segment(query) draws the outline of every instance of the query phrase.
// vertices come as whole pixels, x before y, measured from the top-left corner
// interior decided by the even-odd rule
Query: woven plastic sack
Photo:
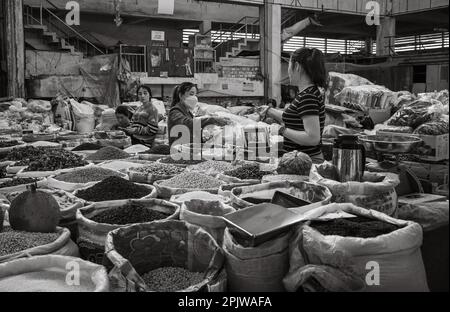
[[[231,199],[234,204],[241,208],[245,208],[255,205],[243,199],[246,197],[258,197],[267,199],[267,202],[270,202],[276,191],[281,191],[312,203],[311,205],[302,207],[302,209],[311,209],[322,206],[329,203],[332,197],[331,193],[327,187],[312,183],[306,182],[293,182],[288,181],[284,182],[275,182],[249,186],[239,187],[234,188],[231,192]]]
[[[287,291],[298,291],[302,286],[317,291],[355,291],[378,292],[428,292],[428,286],[420,248],[422,241],[422,229],[419,224],[412,222],[395,219],[377,211],[364,209],[351,204],[331,204],[306,213],[303,219],[310,220],[340,218],[349,214],[384,221],[402,227],[393,232],[373,238],[365,238],[345,237],[333,235],[327,236],[321,234],[306,223],[298,229],[290,244],[290,269],[284,280]],[[327,283],[320,283],[321,278],[305,279],[301,277],[307,269],[312,277],[311,271],[321,274],[325,265],[328,269],[329,278]],[[379,268],[378,272],[373,270],[373,264],[377,264]],[[319,282],[319,287],[313,286]]]
[[[15,260],[0,264],[0,292],[109,292],[109,282],[107,273],[104,267],[76,258],[65,256],[47,255]]]
[[[181,267],[193,272],[204,272],[205,276],[203,281],[184,290],[181,292],[192,292],[222,290],[223,287],[214,288],[209,286],[217,285],[217,279],[221,273],[224,262],[224,254],[213,238],[207,232],[200,228],[182,221],[157,221],[150,223],[135,225],[115,230],[109,233],[106,242],[106,254],[109,260],[113,263],[114,267],[110,273],[110,281],[118,291],[135,292],[151,291],[140,276],[160,267]]]
[[[424,231],[432,231],[441,227],[449,224],[449,203],[447,200],[442,202],[434,202],[418,204],[412,204],[400,205],[398,209],[398,218],[404,220],[412,221],[417,223],[421,225]]]
[[[100,223],[91,220],[92,217],[103,211],[123,207],[130,204],[135,204],[142,205],[149,209],[169,214],[168,219],[179,219],[179,206],[163,200],[155,199],[148,199],[146,200],[127,200],[98,203],[92,204],[77,211],[76,217],[78,225],[78,242],[81,256],[85,259],[95,263],[102,264],[104,254],[106,237],[109,232],[121,227],[125,227],[131,225],[116,225]]]
[[[210,234],[221,247],[222,244],[224,231],[226,227],[226,223],[222,217],[227,214],[235,212],[235,209],[220,202],[216,202],[197,200],[191,200],[182,204],[180,212],[180,220],[196,225],[202,228]]]
[[[287,233],[256,247],[245,247],[239,244],[233,237],[228,228],[225,228],[223,248],[226,258],[226,266],[228,281],[228,290],[232,292],[280,292],[285,291],[282,281],[289,269],[289,240],[292,232]]]
[[[79,256],[79,252],[78,248],[70,238],[70,231],[67,229],[58,227],[57,231],[60,235],[55,241],[49,244],[36,247],[12,254],[3,256],[0,257],[0,263],[7,262],[16,259],[33,256],[44,255],[58,255],[78,257]]]
[[[341,203],[352,203],[359,207],[376,210],[384,213],[390,216],[396,216],[398,204],[398,197],[395,189],[400,183],[398,175],[391,173],[377,173],[365,172],[363,178],[363,182],[352,181],[343,183],[336,181],[333,176],[335,173],[333,165],[327,162],[320,165],[313,165],[310,174],[310,181],[322,185],[328,188],[333,195],[332,202]]]

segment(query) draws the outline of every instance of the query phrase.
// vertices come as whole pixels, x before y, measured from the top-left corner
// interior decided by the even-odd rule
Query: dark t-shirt
[[[323,96],[320,91],[316,86],[311,86],[297,94],[296,98],[290,106],[285,111],[282,117],[285,124],[286,128],[298,131],[305,131],[303,121],[303,117],[310,116],[319,116],[320,126],[320,131],[321,139],[325,123],[325,105]],[[295,150],[303,152],[311,156],[319,155],[321,152],[322,141],[318,146],[302,146],[284,137],[284,146],[283,148],[284,152],[290,152]]]

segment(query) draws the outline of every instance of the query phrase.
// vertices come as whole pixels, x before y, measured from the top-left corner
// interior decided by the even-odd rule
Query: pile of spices
[[[168,180],[161,182],[161,186],[169,187],[174,188],[197,189],[215,189],[219,187],[224,183],[217,179],[210,176],[195,172],[185,172],[174,177]]]
[[[12,141],[0,141],[0,148],[6,148],[13,147],[21,144],[18,141],[14,140]]]
[[[200,273],[191,272],[183,268],[175,267],[162,267],[144,274],[142,278],[150,290],[158,292],[174,292],[178,291],[183,290],[197,284],[201,283],[204,279],[204,274]]]
[[[122,175],[115,171],[98,167],[91,167],[85,168],[75,170],[71,172],[66,173],[56,176],[55,179],[61,181],[71,183],[86,183],[100,181],[112,176],[120,177]]]
[[[0,233],[0,257],[3,256],[12,254],[28,249],[52,243],[58,239],[59,235],[58,233],[36,233],[15,231],[8,227],[4,229],[4,231]]]
[[[260,168],[259,164],[246,164],[244,165],[239,167],[233,170],[227,171],[224,174],[228,176],[234,177],[242,180],[246,180],[250,179],[261,180],[265,175],[269,175],[271,173],[269,172],[261,171]]]
[[[157,146],[152,147],[148,153],[158,155],[170,155],[170,146],[168,145],[155,145]]]
[[[83,166],[87,164],[81,157],[73,153],[60,148],[38,147],[28,147],[21,149],[15,149],[9,153],[6,159],[19,162],[14,165],[19,166],[28,166],[27,171],[53,171],[61,169],[73,168]]]
[[[95,153],[87,157],[87,160],[110,160],[125,159],[130,157],[130,155],[122,150],[118,148],[110,146],[102,148]]]
[[[78,146],[71,150],[74,151],[96,151],[101,149],[102,147],[103,146],[93,143],[84,143]]]
[[[144,207],[140,205],[132,204],[128,205],[104,210],[100,212],[90,219],[95,222],[116,225],[123,225],[139,223],[145,223],[168,218],[170,215]]]
[[[143,198],[151,193],[151,189],[142,185],[139,185],[119,177],[110,177],[91,187],[77,192],[77,197],[81,198],[87,201],[94,202],[109,201],[113,200],[136,199]]]
[[[362,217],[355,217],[353,218],[345,218],[335,219],[328,221],[323,221],[317,220],[312,222],[309,226],[315,229],[324,235],[334,235],[346,237],[369,238],[373,238],[382,235],[388,234],[399,229],[399,227],[395,225],[383,221]]]
[[[179,160],[175,160],[171,157],[165,157],[160,160],[161,163],[169,164],[188,165],[195,165],[199,164],[203,162],[203,160],[182,160],[184,159]]]
[[[177,166],[167,164],[157,163],[152,163],[143,167],[139,167],[130,169],[130,171],[135,171],[137,172],[151,174],[156,175],[167,176],[179,174],[185,171],[185,169]]]
[[[31,146],[26,146],[28,147],[19,148],[15,148],[9,152],[5,158],[6,160],[13,161],[26,161],[26,160],[30,161],[40,157],[45,153],[49,151],[50,149],[51,148],[39,147],[38,148]]]
[[[7,181],[0,184],[0,188],[12,187],[22,185],[28,184],[32,184],[36,182],[37,180],[38,179],[30,178],[16,178],[9,181]]]
[[[208,161],[198,164],[199,165],[190,166],[189,169],[195,171],[215,172],[219,173],[227,171],[231,171],[237,167],[228,162],[222,161],[214,161],[210,160],[212,161]]]

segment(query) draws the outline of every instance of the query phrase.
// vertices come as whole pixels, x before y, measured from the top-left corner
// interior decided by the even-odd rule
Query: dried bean
[[[189,165],[195,165],[199,164],[203,162],[203,160],[182,160],[184,159],[179,160],[175,160],[171,157],[167,157],[160,160],[161,163],[170,164]]]
[[[39,233],[23,232],[15,231],[10,228],[5,228],[3,232],[0,235],[0,257],[3,256],[16,253],[24,250],[40,246],[49,244],[57,240],[60,234],[56,233]]]
[[[88,150],[97,151],[101,149],[103,147],[97,144],[91,143],[84,143],[78,146],[71,150],[74,151],[84,151]]]
[[[200,173],[194,172],[186,172],[176,176],[171,179],[162,182],[161,185],[167,187],[177,188],[196,189],[213,189],[217,188],[225,183],[217,179]]]
[[[130,155],[122,150],[118,148],[110,146],[102,148],[95,153],[87,157],[87,160],[110,160],[125,159],[130,157]]]
[[[165,176],[170,175],[174,175],[182,173],[185,169],[177,166],[159,163],[152,163],[144,167],[133,168],[129,170],[133,171],[151,174],[156,175],[160,175]]]
[[[106,209],[100,212],[90,219],[95,222],[99,223],[103,223],[117,225],[125,225],[130,224],[152,222],[152,221],[164,219],[171,215],[156,211],[149,208],[138,205],[131,204],[121,207],[117,207],[110,209]]]
[[[227,171],[226,170],[225,175],[237,178],[242,180],[253,179],[260,180],[266,175],[270,174],[270,172],[261,171],[259,165],[257,164],[247,164],[233,170]]]
[[[192,286],[198,284],[204,280],[204,274],[200,273],[191,272],[183,268],[173,267],[162,267],[144,274],[142,278],[150,290],[158,292],[173,292],[183,290]]]
[[[207,161],[202,163],[192,166],[189,167],[190,170],[199,171],[211,172],[215,172],[220,173],[226,171],[230,171],[237,168],[236,167],[230,163],[222,161]]]
[[[117,172],[110,170],[102,168],[94,167],[88,168],[78,169],[71,172],[66,173],[56,176],[55,179],[60,181],[72,183],[84,183],[100,181],[104,180],[106,178],[113,176],[120,177],[121,175]]]

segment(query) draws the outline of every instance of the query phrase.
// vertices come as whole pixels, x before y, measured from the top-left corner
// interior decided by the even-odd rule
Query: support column
[[[8,91],[8,96],[24,98],[25,96],[25,53],[24,38],[23,15],[23,0],[5,0],[6,18],[6,36],[9,38],[6,46],[7,57]]]
[[[279,105],[281,101],[281,54],[282,50],[281,37],[281,6],[272,4],[266,0],[264,8],[264,44],[264,52],[265,56],[264,60],[265,70],[264,75],[266,78],[266,84],[265,89],[267,89],[267,98],[275,99]]]
[[[381,25],[377,26],[377,56],[382,56],[393,55],[395,46],[396,25],[396,21],[395,17],[385,17],[381,19]]]
[[[205,34],[206,33],[212,29],[212,22],[208,20],[204,20],[200,25],[200,29],[199,29],[201,34]]]

